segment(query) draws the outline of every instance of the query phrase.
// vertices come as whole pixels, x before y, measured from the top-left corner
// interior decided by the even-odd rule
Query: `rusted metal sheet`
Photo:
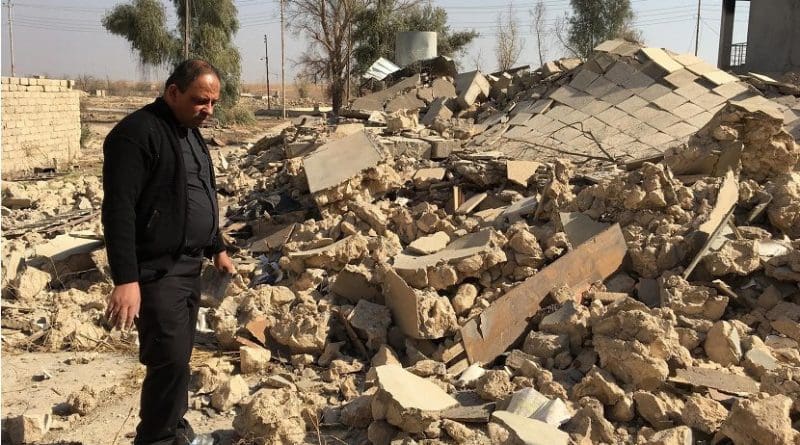
[[[505,294],[497,300],[477,317],[467,322],[461,329],[462,339],[470,363],[489,363],[505,351],[525,333],[531,317],[539,310],[541,302],[552,290],[564,286],[571,288],[573,295],[579,296],[594,282],[605,279],[619,268],[627,252],[627,247],[620,226],[615,224],[579,246]]]

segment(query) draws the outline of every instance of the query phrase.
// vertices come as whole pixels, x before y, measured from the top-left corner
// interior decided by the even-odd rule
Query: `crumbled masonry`
[[[342,443],[401,444],[690,444],[695,443],[800,444],[800,149],[800,98],[721,72],[694,56],[613,40],[600,44],[588,60],[561,59],[539,68],[490,74],[474,71],[449,78],[424,71],[354,100],[335,124],[306,116],[246,148],[212,149],[221,194],[221,233],[232,246],[239,275],[224,278],[205,267],[198,327],[204,343],[193,361],[189,408],[203,416],[230,419],[231,435],[256,444],[317,443],[318,435],[334,434]],[[108,330],[102,311],[112,287],[97,216],[103,195],[98,176],[3,183],[3,351],[106,351],[133,345],[135,334]],[[102,413],[106,393],[90,385],[63,396],[64,413],[8,413],[3,425],[12,444],[47,440],[53,419],[68,424]],[[593,274],[613,253],[590,248],[614,229],[622,265],[605,279]],[[465,332],[490,345],[509,345],[496,359],[472,362]],[[559,268],[557,261],[582,246],[590,253],[575,266]],[[526,301],[538,304],[523,307],[503,298],[526,282]],[[554,279],[538,285],[534,277],[550,266]],[[533,307],[535,313],[513,326],[515,314]]]

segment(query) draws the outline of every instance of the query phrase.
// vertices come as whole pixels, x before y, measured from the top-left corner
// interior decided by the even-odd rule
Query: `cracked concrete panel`
[[[359,174],[365,169],[376,166],[382,159],[382,155],[373,141],[367,136],[366,132],[362,131],[336,141],[324,145],[303,159],[310,192],[314,193],[334,187]]]
[[[683,65],[677,62],[667,53],[663,49],[657,48],[642,48],[641,51],[646,57],[668,73],[672,73],[683,68]]]

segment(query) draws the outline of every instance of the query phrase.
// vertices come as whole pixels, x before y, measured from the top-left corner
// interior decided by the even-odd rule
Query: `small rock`
[[[356,428],[367,428],[372,421],[372,414],[371,407],[372,395],[363,395],[353,399],[342,408],[340,415],[340,421],[345,425]]]
[[[514,390],[513,385],[507,372],[500,370],[489,370],[481,377],[476,382],[475,389],[479,396],[485,400],[494,401],[501,399]]]
[[[450,241],[450,237],[445,232],[439,231],[431,235],[422,237],[421,237],[413,241],[408,245],[408,249],[412,252],[419,255],[429,255],[440,251],[444,249]]]
[[[12,444],[19,444],[36,443],[43,439],[51,427],[52,423],[52,416],[48,413],[38,413],[31,412],[6,420],[6,427]]]
[[[390,310],[384,306],[361,299],[350,314],[349,319],[352,326],[360,336],[366,339],[366,347],[372,350],[377,350],[379,347],[387,342],[387,331],[392,322]]]
[[[475,432],[467,426],[449,419],[444,419],[442,422],[442,427],[449,436],[458,444],[470,443],[470,442],[475,436]]]
[[[742,352],[740,338],[738,332],[730,322],[724,321],[718,321],[712,327],[707,334],[704,346],[707,357],[723,366],[738,365],[742,357]]]
[[[735,402],[729,415],[721,427],[721,432],[737,444],[764,444],[787,445],[796,444],[799,438],[797,432],[792,429],[790,414],[792,403],[791,399],[783,395],[776,395],[761,399],[740,399]]]
[[[570,339],[567,334],[554,335],[532,330],[526,338],[522,350],[526,353],[542,358],[552,358],[561,353],[569,350]]]
[[[685,402],[685,406],[681,416],[682,420],[687,426],[707,434],[713,434],[717,431],[728,416],[728,412],[722,404],[712,399],[695,394],[689,396]]]
[[[680,426],[678,427],[672,428],[657,432],[646,442],[646,445],[690,445],[694,444],[692,430],[686,426]]]
[[[70,408],[70,413],[76,413],[82,416],[89,414],[92,410],[96,408],[98,403],[97,398],[97,393],[90,386],[83,386],[81,390],[70,394],[67,399],[67,403]]]
[[[249,394],[249,387],[241,375],[236,375],[220,385],[212,394],[211,403],[212,407],[221,412],[227,412],[241,401],[245,397]]]
[[[461,315],[469,311],[473,306],[478,295],[478,288],[472,284],[466,283],[460,286],[451,301],[454,310],[457,315]]]
[[[239,348],[240,354],[240,367],[243,374],[257,373],[265,370],[268,368],[271,357],[271,351],[267,349],[248,346],[243,346]]]

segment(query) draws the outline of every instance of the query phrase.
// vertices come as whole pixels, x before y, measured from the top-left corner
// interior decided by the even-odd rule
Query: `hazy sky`
[[[72,78],[86,74],[101,78],[136,80],[161,80],[164,70],[143,74],[126,40],[105,32],[100,23],[105,13],[122,0],[12,0],[13,36],[16,76],[42,74],[50,76]],[[271,81],[277,83],[280,75],[280,39],[278,0],[236,0],[241,27],[234,40],[242,55],[242,75],[245,82],[261,82],[265,81],[264,34],[268,35]],[[635,26],[641,30],[648,45],[668,48],[680,52],[693,52],[694,46],[697,0],[630,0],[636,15]],[[498,13],[508,11],[508,0],[433,0],[434,4],[444,7],[448,12],[452,29],[473,28],[481,33],[461,62],[464,69],[474,68],[477,62],[487,72],[496,68],[494,53]],[[716,63],[718,47],[721,0],[702,0],[699,56],[712,63]],[[536,0],[522,1],[513,1],[513,10],[525,37],[525,46],[518,64],[538,65],[535,40],[531,32],[529,11],[536,4]],[[10,64],[7,8],[3,7],[0,39],[2,59],[2,76],[10,75]],[[302,37],[286,32],[287,80],[295,78],[291,62],[305,47]],[[741,0],[738,4],[734,42],[745,41],[749,2]],[[549,24],[569,10],[569,0],[544,0]],[[556,58],[563,55],[556,42],[550,42],[547,58]],[[171,1],[165,0],[171,27],[176,23]]]

